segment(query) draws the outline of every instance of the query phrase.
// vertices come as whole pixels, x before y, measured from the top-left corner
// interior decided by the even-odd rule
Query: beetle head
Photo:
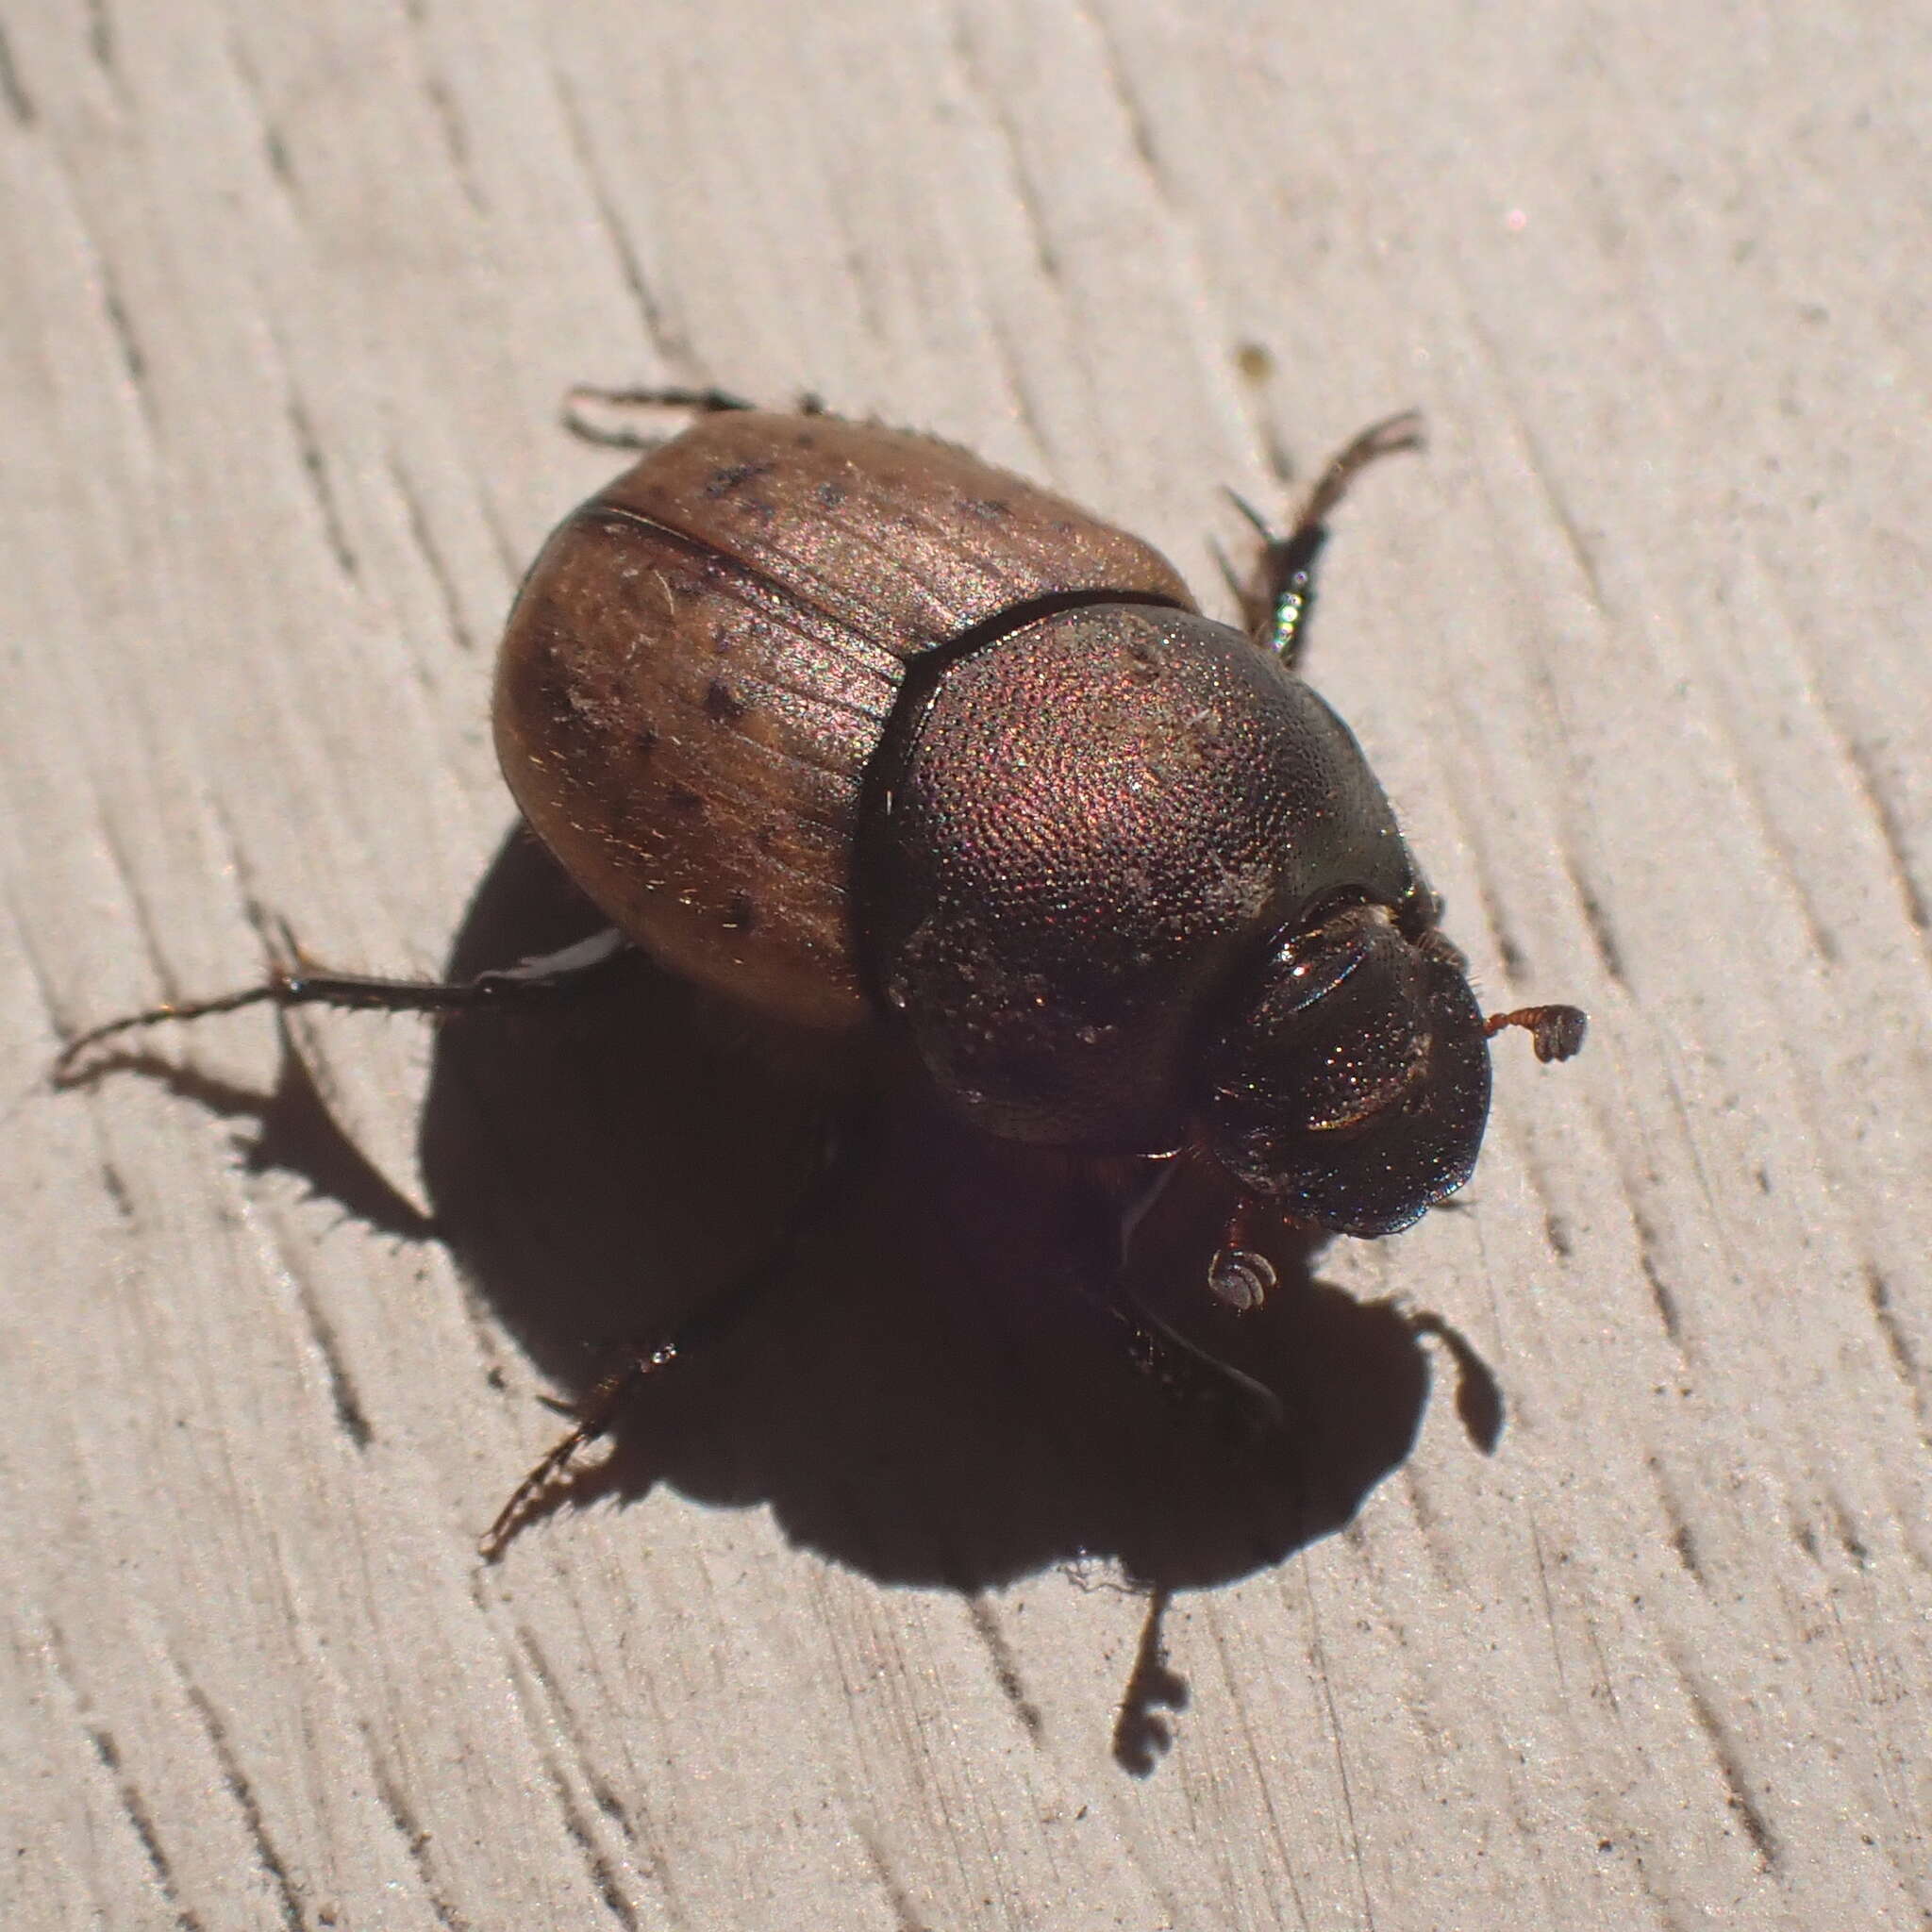
[[[1491,1073],[1485,1025],[1457,951],[1429,924],[1408,932],[1387,907],[1362,903],[1279,937],[1233,1001],[1238,1018],[1213,1039],[1207,1059],[1212,1093],[1206,1115],[1206,1141],[1219,1161],[1244,1188],[1274,1202],[1291,1221],[1357,1236],[1380,1236],[1407,1226],[1470,1178],[1490,1108]]]

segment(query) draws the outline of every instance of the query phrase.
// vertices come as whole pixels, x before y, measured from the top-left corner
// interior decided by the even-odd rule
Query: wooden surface
[[[1932,679],[1926,665],[1932,37],[1924,8],[1176,5],[843,5],[0,4],[0,641],[4,641],[5,1639],[0,1648],[0,1920],[9,1927],[1921,1927],[1932,1922],[1932,1542],[1926,1483],[1932,1376]],[[1595,1023],[1584,1058],[1548,1070],[1505,1041],[1485,1162],[1457,1208],[1391,1241],[1333,1245],[1248,1335],[1314,1420],[1292,1467],[1235,1468],[1171,1426],[1055,1298],[1027,1234],[916,1133],[796,1294],[633,1421],[600,1498],[539,1522],[488,1570],[474,1540],[613,1337],[726,1276],[782,1197],[806,1104],[740,1043],[708,1044],[675,991],[645,985],[604,1035],[323,1016],[286,1053],[256,1014],[151,1038],[151,1065],[57,1096],[42,1076],[64,1029],[258,972],[257,905],[341,965],[426,972],[568,921],[511,828],[484,724],[491,645],[517,576],[549,525],[612,466],[556,427],[575,380],[712,381],[935,428],[1067,491],[1160,543],[1205,591],[1242,529],[1221,487],[1261,502],[1374,415],[1420,405],[1433,448],[1366,478],[1337,533],[1310,672],[1366,742],[1493,1005],[1572,997]]]

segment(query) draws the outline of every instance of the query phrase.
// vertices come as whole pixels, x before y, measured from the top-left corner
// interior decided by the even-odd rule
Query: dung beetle
[[[1149,545],[949,443],[822,411],[763,412],[722,392],[657,391],[607,399],[690,408],[695,419],[574,511],[548,541],[516,596],[498,662],[493,722],[501,767],[525,820],[613,930],[568,953],[447,987],[329,974],[291,957],[260,987],[116,1020],[70,1042],[56,1075],[73,1081],[85,1049],[121,1029],[269,1001],[435,1010],[546,998],[580,982],[625,944],[772,1019],[824,1033],[895,1028],[943,1104],[996,1139],[1058,1150],[1108,1190],[1125,1231],[1178,1157],[1219,1166],[1241,1201],[1204,1276],[1223,1301],[1251,1307],[1273,1278],[1244,1233],[1255,1217],[1368,1238],[1401,1230],[1469,1179],[1490,1109],[1489,1035],[1519,1025],[1545,1061],[1579,1049],[1585,1016],[1559,1005],[1484,1016],[1384,793],[1347,725],[1295,671],[1328,515],[1365,463],[1422,441],[1413,414],[1374,425],[1333,458],[1286,536],[1265,528],[1241,630],[1204,617],[1173,567]],[[641,1348],[589,1399],[578,1425],[522,1485],[485,1541],[492,1555],[527,1502],[611,1416],[634,1382],[688,1349],[693,1331]],[[1122,1309],[1138,1355],[1163,1364],[1201,1353],[1146,1310]]]

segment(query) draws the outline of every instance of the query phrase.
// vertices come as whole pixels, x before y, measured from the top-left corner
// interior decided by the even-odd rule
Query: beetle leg
[[[1210,1414],[1230,1424],[1250,1441],[1279,1433],[1286,1425],[1286,1410],[1280,1398],[1262,1383],[1212,1354],[1179,1332],[1136,1296],[1119,1289],[1109,1310],[1125,1330],[1130,1358],[1177,1409],[1191,1411],[1206,1407]]]
[[[578,1453],[608,1433],[624,1408],[648,1379],[677,1361],[716,1345],[745,1318],[771,1289],[787,1278],[786,1265],[835,1205],[849,1166],[847,1155],[865,1124],[865,1104],[861,1099],[825,1121],[816,1158],[764,1257],[729,1287],[657,1340],[626,1345],[623,1359],[594,1385],[577,1407],[575,1423],[520,1480],[477,1545],[480,1557],[493,1563],[567,1472]]]
[[[674,411],[700,415],[754,409],[757,405],[723,389],[675,387],[612,389],[581,383],[568,391],[561,414],[562,426],[580,440],[598,446],[641,451],[655,450],[684,425],[642,427],[619,422],[604,422],[585,408],[619,411]],[[819,413],[822,406],[809,396],[800,405],[800,413]]]
[[[67,1042],[53,1064],[51,1083],[61,1090],[84,1083],[93,1071],[80,1063],[92,1049],[110,1038],[162,1023],[192,1021],[265,1003],[280,1009],[316,1004],[346,1008],[441,1013],[477,1008],[537,1006],[587,989],[604,969],[629,950],[631,943],[614,929],[606,929],[559,951],[455,982],[417,981],[337,973],[309,962],[284,927],[279,933],[267,978],[259,984],[208,999],[170,1002],[92,1027]]]
[[[1325,466],[1287,535],[1275,537],[1265,519],[1237,494],[1233,502],[1262,538],[1262,550],[1241,599],[1244,620],[1255,641],[1295,668],[1305,649],[1307,623],[1314,597],[1315,565],[1328,536],[1326,518],[1344,497],[1356,474],[1383,456],[1424,448],[1424,440],[1421,415],[1412,409],[1380,421],[1354,437]]]
[[[1091,1191],[1105,1267],[1077,1275],[1077,1291],[1122,1330],[1130,1359],[1178,1409],[1208,1410],[1233,1424],[1240,1434],[1251,1441],[1279,1432],[1286,1424],[1286,1412],[1279,1398],[1257,1380],[1218,1357],[1178,1331],[1129,1290],[1124,1281],[1125,1246],[1132,1230],[1174,1171],[1165,1165],[1152,1180],[1134,1191],[1124,1207],[1116,1194],[1101,1184]]]
[[[627,1345],[618,1365],[599,1379],[577,1407],[574,1425],[525,1474],[477,1544],[479,1554],[487,1563],[498,1560],[513,1536],[526,1524],[537,1506],[566,1473],[578,1453],[608,1433],[624,1408],[650,1376],[719,1341],[779,1274],[776,1263],[789,1253],[804,1224],[794,1214],[795,1226],[790,1228],[768,1261],[659,1340]]]
[[[577,1408],[575,1424],[521,1479],[476,1547],[486,1562],[498,1560],[510,1536],[521,1526],[531,1506],[559,1477],[580,1451],[608,1433],[624,1405],[647,1377],[689,1352],[689,1340],[681,1334],[650,1347],[639,1346],[628,1351],[625,1360],[599,1380]]]

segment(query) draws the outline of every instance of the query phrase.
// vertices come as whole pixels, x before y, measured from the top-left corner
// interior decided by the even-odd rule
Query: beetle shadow
[[[1128,1360],[1114,1324],[1065,1287],[1078,1261],[1065,1177],[989,1143],[902,1090],[854,1150],[835,1206],[788,1257],[745,1317],[624,1407],[605,1457],[564,1486],[568,1503],[638,1499],[659,1481],[716,1507],[768,1506],[790,1539],[880,1581],[984,1591],[1059,1563],[1111,1559],[1158,1594],[1219,1584],[1272,1564],[1343,1524],[1413,1446],[1430,1384],[1422,1334],[1444,1332],[1387,1304],[1362,1305],[1313,1276],[1306,1245],[1272,1251],[1280,1283],[1260,1310],[1238,1317],[1207,1295],[1202,1268],[1225,1203],[1174,1188],[1138,1242],[1164,1312],[1193,1338],[1279,1392],[1291,1418],[1286,1431],[1245,1448],[1172,1408]],[[825,1075],[708,1009],[705,997],[637,957],[562,1009],[456,1020],[439,1031],[422,1131],[423,1170],[437,1224],[477,1290],[563,1399],[584,1396],[629,1341],[653,1340],[760,1263],[821,1156]],[[602,924],[534,841],[519,831],[504,847],[473,904],[450,962],[453,978],[568,943]],[[1485,1449],[1500,1430],[1500,1395],[1470,1351],[1457,1356],[1463,1419]]]

